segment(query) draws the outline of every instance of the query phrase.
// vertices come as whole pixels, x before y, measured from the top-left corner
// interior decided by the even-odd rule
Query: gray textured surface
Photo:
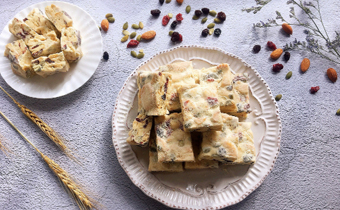
[[[333,85],[324,74],[327,68],[332,67],[338,70],[340,66],[328,62],[306,52],[301,51],[293,52],[290,60],[279,74],[272,74],[271,69],[273,62],[269,60],[270,52],[265,49],[265,44],[269,39],[280,46],[296,38],[304,39],[303,29],[294,27],[294,34],[288,38],[279,28],[253,30],[251,26],[253,22],[274,17],[277,7],[287,18],[289,7],[284,1],[274,1],[256,15],[241,12],[242,7],[251,7],[255,1],[229,1],[225,3],[218,1],[193,1],[185,0],[183,5],[179,7],[174,1],[160,7],[157,0],[145,1],[69,1],[85,9],[99,24],[106,13],[112,12],[116,20],[107,34],[103,33],[104,50],[110,53],[110,61],[101,63],[92,78],[82,87],[69,95],[57,99],[41,100],[26,97],[14,91],[0,77],[0,84],[19,101],[31,109],[57,131],[69,140],[68,145],[82,157],[83,167],[79,166],[63,155],[53,143],[17,109],[10,99],[0,92],[0,108],[28,138],[32,140],[43,152],[58,163],[89,190],[106,209],[166,209],[165,206],[143,194],[129,179],[117,161],[111,138],[111,117],[116,97],[126,78],[140,63],[158,51],[173,47],[168,35],[169,27],[161,27],[161,17],[157,19],[152,18],[149,13],[151,8],[161,8],[162,14],[182,12],[184,20],[177,30],[184,36],[181,45],[199,44],[206,46],[215,46],[241,57],[258,70],[261,75],[269,85],[274,95],[284,94],[279,104],[283,128],[280,154],[273,170],[260,187],[240,203],[228,209],[339,209],[340,185],[340,134],[339,127],[340,117],[335,115],[336,110],[340,108],[340,92],[339,81]],[[5,137],[5,142],[15,155],[7,157],[0,151],[0,209],[77,209],[76,205],[66,193],[40,157],[4,120],[0,118],[0,134]],[[131,24],[143,20],[145,27],[144,31],[151,29],[157,30],[157,36],[152,42],[139,44],[145,53],[145,58],[141,60],[132,58],[125,44],[120,43],[122,25],[126,20]],[[187,4],[192,5],[192,10],[206,7],[227,13],[227,21],[221,26],[222,36],[218,38],[212,36],[201,38],[200,33],[204,26],[199,22],[191,20],[192,12],[188,16],[184,11]],[[37,1],[18,1],[1,0],[0,29],[4,28],[7,23],[16,13]],[[326,26],[331,32],[339,27],[339,15],[340,2],[335,0],[328,1],[320,0]],[[312,67],[304,74],[299,73],[299,65],[303,57],[310,57]],[[250,51],[254,44],[262,44],[262,51],[258,54],[254,54]],[[309,87],[320,85],[320,90],[316,95],[309,94]],[[293,71],[293,77],[289,80],[283,79],[289,70]],[[296,9],[299,17],[306,18]]]

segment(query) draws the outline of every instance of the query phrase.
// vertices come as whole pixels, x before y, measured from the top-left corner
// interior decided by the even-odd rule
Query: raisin
[[[195,16],[200,17],[202,15],[202,11],[200,10],[195,10]]]
[[[181,38],[182,36],[177,32],[173,32],[171,36],[171,41],[173,42],[182,41]]]
[[[162,20],[162,25],[165,26],[167,25],[170,19],[171,18],[167,15],[165,15]]]
[[[34,49],[38,47],[39,47],[39,45],[36,45],[30,49]]]
[[[159,2],[162,6],[164,2],[164,0],[159,0]]]
[[[201,34],[203,37],[207,37],[207,36],[209,33],[209,29],[204,29]]]
[[[210,13],[208,12],[211,11],[207,8],[202,8],[201,11],[204,12],[202,13],[206,15]]]
[[[143,128],[146,128],[149,122],[148,119],[145,121],[145,125],[144,123]]]
[[[257,53],[261,50],[261,46],[259,45],[255,45],[253,48],[253,52],[256,53]]]
[[[268,48],[273,49],[271,50],[276,50],[277,48],[275,44],[273,42],[269,41],[267,43]]]
[[[289,52],[285,52],[284,56],[284,60],[287,62],[290,58],[290,53]]]
[[[179,12],[176,16],[176,20],[179,22],[181,22],[183,19],[181,12],[180,14]]]
[[[49,58],[48,57],[45,61],[49,63],[56,63],[54,61]]]
[[[31,63],[38,64],[41,62],[38,60],[36,60]]]
[[[139,44],[140,43],[136,40],[130,40],[130,41],[127,46],[127,48],[133,47],[137,47]]]
[[[221,29],[217,28],[214,30],[214,35],[218,37],[219,37],[221,33]]]
[[[273,65],[273,69],[271,69],[275,72],[279,72],[283,69],[283,65],[278,63]]]
[[[222,21],[225,21],[226,19],[226,14],[224,12],[220,12],[217,14],[217,18]]]
[[[160,97],[164,100],[166,99],[166,94],[164,94]]]
[[[172,22],[171,27],[173,29],[175,29],[178,23],[176,20]]]
[[[166,78],[166,83],[164,85],[164,92],[167,93],[168,88],[168,84],[169,80],[170,79]]]
[[[25,18],[23,20],[24,22],[28,20],[29,19]]]
[[[319,86],[314,86],[316,87],[311,87],[310,91],[313,95],[314,94],[320,89]]]
[[[155,17],[158,17],[160,15],[161,11],[157,9],[153,9],[155,10],[151,10],[151,15]]]
[[[109,54],[105,51],[103,55],[103,59],[106,60],[110,59],[109,58]]]

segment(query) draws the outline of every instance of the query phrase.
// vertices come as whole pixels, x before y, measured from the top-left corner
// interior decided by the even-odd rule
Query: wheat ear
[[[65,170],[64,170],[56,163],[48,157],[41,152],[30,140],[26,138],[20,130],[0,111],[0,114],[25,140],[38,152],[49,167],[57,177],[62,184],[62,185],[67,192],[69,194],[74,198],[79,208],[82,210],[84,210],[96,208],[91,200],[80,188],[72,179]]]
[[[40,128],[56,145],[69,157],[79,163],[79,161],[75,158],[70,149],[66,146],[64,142],[65,140],[58,134],[49,126],[33,112],[29,109],[15,100],[11,95],[0,86],[0,89],[10,97],[13,101],[20,109],[25,116],[26,116]]]

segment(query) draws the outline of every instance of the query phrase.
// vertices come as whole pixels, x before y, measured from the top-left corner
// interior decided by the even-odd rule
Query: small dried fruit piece
[[[183,2],[183,0],[176,0],[176,1],[178,4],[182,4]]]
[[[195,16],[200,17],[202,15],[202,11],[200,10],[195,10]]]
[[[336,115],[338,115],[339,117],[340,113],[340,109],[338,109],[336,113]]]
[[[106,19],[110,22],[108,23],[114,23],[115,22],[115,18],[111,17],[109,17]]]
[[[201,34],[203,37],[207,37],[207,36],[209,33],[209,29],[204,29]]]
[[[125,31],[128,27],[128,22],[125,22],[123,26],[123,28]]]
[[[204,13],[202,14],[208,15],[210,10],[207,8],[203,8],[200,10]]]
[[[162,25],[165,26],[167,25],[170,19],[171,18],[167,15],[165,15],[162,20]]]
[[[156,32],[152,30],[148,31],[142,34],[141,37],[143,39],[148,40],[152,39],[156,36]]]
[[[221,33],[221,29],[217,28],[214,30],[214,35],[218,37],[219,37]]]
[[[279,63],[275,64],[274,63],[272,70],[275,72],[279,72],[283,69],[283,65]]]
[[[276,50],[277,48],[275,44],[273,42],[269,41],[267,43],[268,48],[273,49],[271,50]]]
[[[277,101],[281,100],[282,96],[282,94],[278,94],[275,98],[276,102]]]
[[[181,22],[183,19],[181,12],[180,14],[179,12],[176,16],[176,20],[179,22]]]
[[[182,35],[177,32],[173,32],[171,36],[171,41],[174,42],[182,42]]]
[[[292,27],[288,24],[287,23],[283,23],[282,26],[282,28],[287,34],[292,35],[293,31]]]
[[[210,15],[214,17],[216,16],[217,12],[214,10],[210,10],[209,12],[209,16]]]
[[[284,60],[287,62],[290,58],[290,53],[289,52],[285,52],[284,56]]]
[[[215,23],[211,23],[209,24],[208,24],[207,28],[209,28],[210,29],[215,27]]]
[[[153,9],[155,10],[151,10],[151,12],[150,12],[152,16],[157,17],[160,15],[161,11],[158,9]]]
[[[283,51],[281,48],[279,48],[275,50],[271,53],[270,57],[274,60],[276,60],[282,55]]]
[[[217,18],[221,20],[222,22],[226,20],[226,14],[224,12],[220,12],[217,14]]]
[[[136,47],[139,45],[139,41],[135,40],[130,40],[130,41],[127,46],[127,48]]]
[[[218,18],[214,18],[214,22],[217,23],[221,23],[222,21]]]
[[[101,23],[101,27],[106,33],[108,31],[109,27],[109,23],[107,19],[103,19]]]
[[[311,87],[310,91],[313,95],[314,94],[320,89],[319,86],[314,86],[316,87]]]
[[[137,53],[135,51],[131,51],[131,56],[136,57],[137,57]]]
[[[132,39],[136,36],[136,32],[132,32],[130,35],[131,40]]]
[[[110,13],[109,13],[104,16],[107,18],[112,17],[114,16]]]
[[[333,68],[329,68],[327,71],[327,75],[328,77],[333,83],[337,81],[337,73]]]
[[[203,24],[207,21],[207,17],[206,17],[202,19],[201,22]]]
[[[135,29],[139,29],[139,25],[135,24],[132,24],[132,28]]]
[[[191,6],[189,4],[186,8],[186,12],[187,14],[190,13],[191,9]]]
[[[103,54],[103,59],[107,61],[109,58],[109,54],[105,51]]]
[[[172,22],[171,27],[173,29],[175,29],[178,23],[176,20]]]
[[[159,2],[162,6],[164,2],[164,0],[159,0]]]
[[[256,53],[257,53],[261,50],[261,46],[259,45],[255,45],[253,48],[253,52]]]
[[[309,69],[310,65],[310,60],[308,58],[304,58],[301,63],[300,68],[302,72],[305,72]]]
[[[139,28],[142,29],[144,28],[144,24],[141,22],[139,22]]]
[[[289,71],[286,76],[286,79],[290,79],[292,75],[292,71]]]
[[[129,36],[130,35],[125,35],[121,40],[121,42],[126,42],[128,40]]]

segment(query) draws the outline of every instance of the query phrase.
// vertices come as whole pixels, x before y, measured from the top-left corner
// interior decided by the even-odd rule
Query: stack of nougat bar
[[[248,79],[247,75],[239,74],[233,75],[228,64],[223,64],[198,70],[194,69],[191,61],[170,64],[160,67],[156,72],[148,71],[138,72],[137,84],[139,89],[138,96],[138,115],[134,121],[128,137],[127,142],[132,145],[138,145],[143,147],[149,145],[149,171],[163,171],[178,172],[188,169],[218,168],[220,163],[229,165],[236,164],[253,164],[256,159],[251,122],[244,122],[250,112]]]

